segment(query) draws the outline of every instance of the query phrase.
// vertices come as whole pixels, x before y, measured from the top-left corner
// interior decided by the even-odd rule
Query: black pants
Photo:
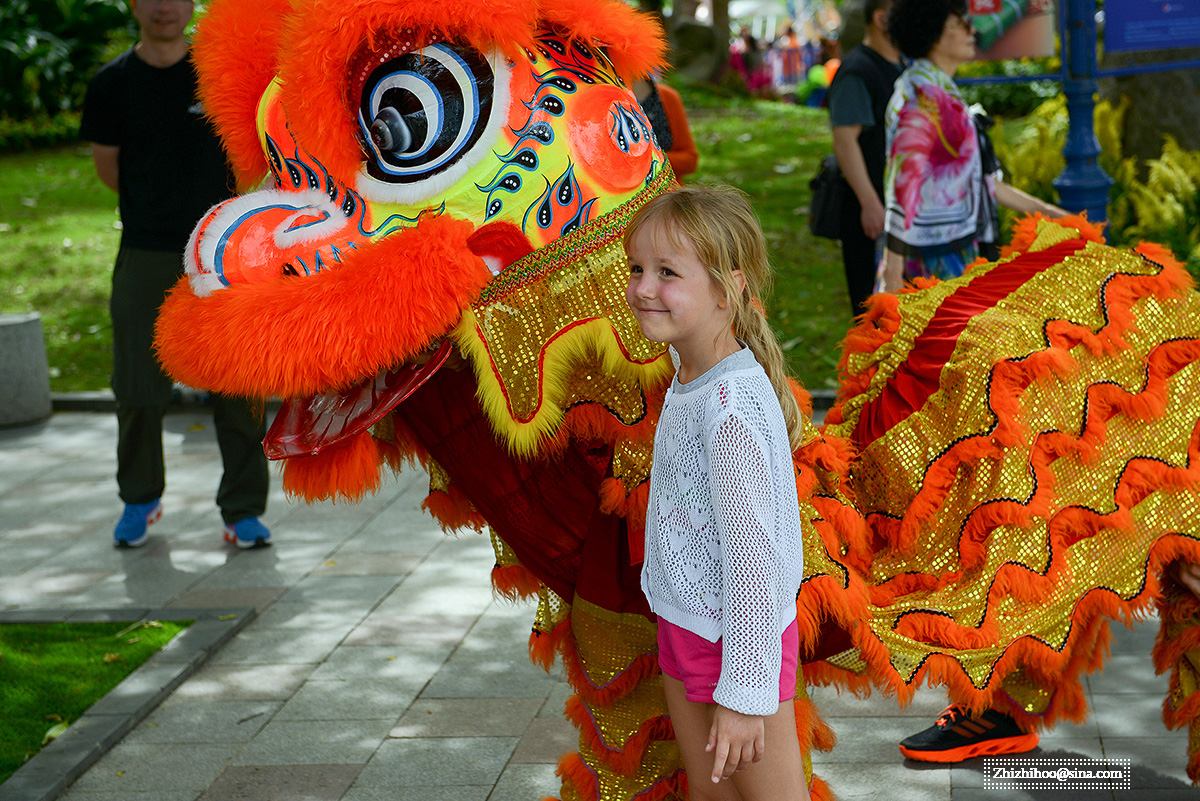
[[[861,207],[855,194],[848,188],[843,203],[841,240],[844,269],[853,317],[861,314],[865,309],[865,301],[873,292],[876,277],[877,261],[875,241],[867,237],[862,228],[861,219]]]
[[[116,397],[118,422],[117,477],[120,498],[127,503],[145,503],[161,496],[166,485],[162,445],[162,417],[171,399],[172,381],[163,372],[153,352],[153,326],[166,293],[182,273],[182,257],[174,252],[144,251],[122,248],[115,264],[110,308],[113,322],[114,355],[113,388]],[[215,499],[227,524],[247,517],[260,515],[265,511],[269,480],[267,461],[260,443],[265,435],[265,421],[260,410],[244,399],[213,395],[214,424],[225,470]]]

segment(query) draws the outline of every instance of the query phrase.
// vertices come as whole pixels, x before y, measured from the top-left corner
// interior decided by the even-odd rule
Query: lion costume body
[[[565,713],[580,728],[580,749],[560,762],[563,799],[682,798],[687,788],[662,696],[653,624],[638,581],[654,423],[673,369],[661,345],[644,340],[623,299],[626,268],[620,233],[641,204],[674,185],[670,169],[626,83],[660,66],[664,46],[655,24],[619,0],[587,3],[339,0],[216,1],[202,20],[195,48],[203,100],[247,193],[213,209],[192,234],[184,277],[161,310],[156,337],[161,361],[178,381],[231,394],[287,398],[264,445],[283,464],[285,488],[306,498],[355,498],[378,486],[382,469],[417,460],[431,476],[427,508],[448,528],[488,526],[498,558],[492,581],[501,594],[539,596],[530,654],[545,667],[561,658],[574,691]],[[1108,615],[1138,613],[1159,594],[1155,567],[1195,552],[1193,452],[1200,310],[1179,266],[1084,242],[1079,230],[1048,227],[1054,246],[1032,240],[1003,266],[877,305],[873,318],[852,336],[843,395],[825,436],[810,423],[794,457],[805,539],[805,577],[797,612],[811,680],[879,684],[904,696],[927,677],[972,706],[1001,703],[1045,722],[1081,715],[1078,672],[1098,665]],[[803,749],[833,746],[798,677],[797,721]],[[1048,306],[1061,275],[1085,263],[1068,306]],[[1180,612],[1174,655],[1181,659],[1196,639]],[[1120,555],[1087,569],[1104,548]],[[813,777],[814,798],[829,791]]]

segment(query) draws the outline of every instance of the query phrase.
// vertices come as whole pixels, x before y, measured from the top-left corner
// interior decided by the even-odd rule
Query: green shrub
[[[1200,151],[1186,151],[1171,137],[1166,135],[1161,157],[1147,161],[1143,180],[1136,157],[1123,157],[1121,134],[1129,102],[1125,97],[1117,106],[1105,100],[1096,105],[1093,124],[1101,147],[1100,165],[1114,181],[1110,192],[1108,237],[1113,244],[1132,244],[1145,239],[1167,246],[1200,278]],[[1013,185],[1046,200],[1055,200],[1052,182],[1064,168],[1062,150],[1069,125],[1065,99],[1060,96],[1039,105],[1032,114],[1019,120],[1003,121],[992,130],[997,153],[1005,169],[1006,179]]]
[[[0,114],[16,119],[53,116],[61,112],[79,108],[89,78],[108,53],[114,39],[127,44],[133,40],[136,29],[124,0],[5,0],[0,6]]]
[[[27,119],[15,120],[0,114],[0,152],[13,152],[65,143],[77,140],[79,135],[80,113],[73,111],[66,111],[53,116],[41,115]]]
[[[1059,82],[1054,80],[1038,80],[1013,83],[970,84],[960,87],[968,104],[980,104],[990,115],[1010,117],[1024,116],[1032,113],[1037,106],[1059,93]],[[1061,68],[1059,58],[1044,58],[996,61],[970,62],[961,66],[956,74],[957,78],[996,76],[1016,77],[1058,73]]]

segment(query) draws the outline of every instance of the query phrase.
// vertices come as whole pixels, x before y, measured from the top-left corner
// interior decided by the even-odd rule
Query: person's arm
[[[666,114],[673,142],[672,147],[667,156],[675,175],[680,178],[696,171],[698,164],[698,150],[691,133],[687,116],[680,94],[672,88],[661,83],[657,85],[660,101]]]
[[[1040,212],[1047,217],[1052,218],[1064,217],[1068,213],[1064,209],[1035,197],[1002,181],[995,181],[996,199],[998,204],[1020,213],[1029,214]]]
[[[93,142],[91,146],[94,165],[97,175],[102,182],[115,192],[119,192],[118,175],[119,177],[118,166],[119,146],[104,145]]]
[[[763,717],[778,709],[778,685],[782,659],[782,644],[776,632],[767,630],[779,616],[773,530],[773,504],[769,450],[759,434],[738,415],[728,414],[707,432],[705,449],[709,462],[708,482],[713,512],[712,524],[720,537],[722,624],[722,666],[713,695],[716,705],[706,750],[714,754],[714,781],[762,759],[765,747]]]
[[[904,259],[902,255],[886,247],[883,254],[884,269],[884,276],[883,292],[895,292],[903,287],[904,271],[903,267]]]
[[[858,138],[862,130],[863,125],[835,125],[832,129],[834,150],[840,170],[858,199],[862,209],[861,224],[865,235],[870,239],[877,239],[882,232],[884,224],[884,207],[870,180]]]

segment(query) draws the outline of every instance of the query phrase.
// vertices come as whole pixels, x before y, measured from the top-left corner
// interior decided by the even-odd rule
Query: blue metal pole
[[[1052,182],[1060,194],[1061,205],[1071,212],[1086,210],[1091,221],[1100,222],[1107,220],[1108,193],[1113,181],[1099,165],[1100,146],[1094,130],[1094,110],[1097,87],[1095,77],[1097,69],[1096,50],[1095,0],[1065,0],[1060,7],[1065,11],[1064,41],[1065,69],[1064,89],[1069,115],[1069,126],[1063,153],[1066,163],[1065,170]]]

